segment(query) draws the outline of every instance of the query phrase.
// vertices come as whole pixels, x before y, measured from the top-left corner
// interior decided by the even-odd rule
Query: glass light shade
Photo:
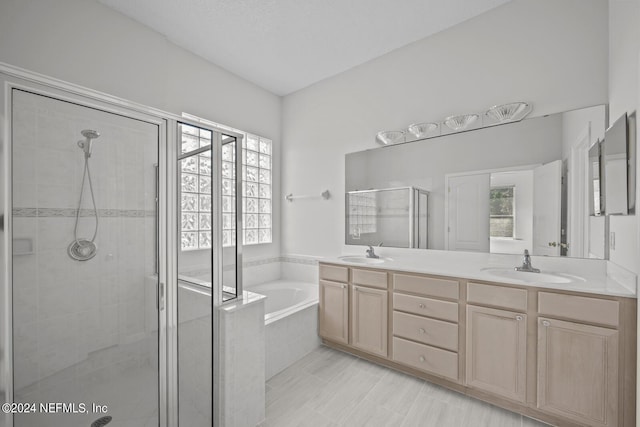
[[[438,128],[438,124],[434,123],[418,123],[416,124],[411,124],[408,128],[409,132],[415,136],[416,138],[420,138],[425,136],[431,132],[432,132]]]
[[[459,131],[465,129],[477,120],[480,117],[476,114],[464,114],[466,115],[453,116],[447,117],[444,122],[447,127],[455,131]]]
[[[493,106],[487,110],[486,115],[492,119],[498,122],[503,122],[522,119],[530,111],[525,111],[530,109],[530,104],[523,102],[515,102],[506,104]]]
[[[376,138],[377,142],[383,145],[391,145],[403,142],[405,141],[405,131],[382,131],[377,134]]]

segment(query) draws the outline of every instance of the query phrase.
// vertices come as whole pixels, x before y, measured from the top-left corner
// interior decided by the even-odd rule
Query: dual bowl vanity
[[[325,344],[556,426],[634,426],[636,422],[636,276],[621,268],[631,256],[623,249],[635,244],[635,229],[626,228],[625,215],[635,215],[635,162],[627,162],[635,144],[635,114],[621,116],[610,128],[607,107],[602,105],[531,118],[518,122],[438,134],[411,141],[345,155],[345,244],[361,254],[323,260],[320,264],[319,332]],[[376,258],[376,246],[391,258]],[[616,234],[628,244],[616,244]]]
[[[599,262],[600,271],[586,260],[564,260],[575,265],[573,270],[560,268],[562,261],[555,259],[544,260],[542,271],[538,273],[520,272],[505,263],[505,255],[429,251],[421,255],[389,258],[371,258],[351,256],[323,260],[320,264],[319,332],[326,345],[415,376],[490,403],[554,425],[569,426],[635,426],[636,344],[636,303],[635,276],[628,281],[613,278],[605,271],[606,262]]]

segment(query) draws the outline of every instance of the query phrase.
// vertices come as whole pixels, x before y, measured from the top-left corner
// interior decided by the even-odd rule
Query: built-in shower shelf
[[[13,238],[13,255],[30,255],[34,254],[33,238]]]

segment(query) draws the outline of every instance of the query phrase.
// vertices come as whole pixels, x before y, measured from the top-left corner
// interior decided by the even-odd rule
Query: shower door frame
[[[171,214],[177,210],[177,184],[176,179],[177,145],[175,138],[176,124],[180,117],[163,111],[39,74],[0,62],[0,169],[1,173],[0,184],[0,363],[0,394],[5,396],[3,403],[14,402],[13,387],[12,257],[12,137],[12,95],[14,88],[51,98],[146,122],[158,126],[158,155],[159,179],[158,183],[156,255],[158,262],[158,351],[159,427],[178,427],[177,386],[177,247],[179,242],[176,238],[177,218]],[[0,412],[0,427],[13,427],[13,415]]]
[[[214,244],[212,250],[211,268],[212,272],[211,296],[212,302],[212,361],[214,378],[220,378],[216,375],[220,370],[220,360],[217,350],[220,346],[218,307],[227,303],[231,304],[243,298],[243,246],[242,233],[244,221],[243,216],[243,173],[242,158],[244,139],[242,134],[224,129],[214,123],[204,119],[199,120],[185,117],[181,117],[175,121],[171,121],[169,131],[175,136],[176,162],[175,177],[176,186],[175,193],[175,215],[177,223],[175,230],[176,245],[180,245],[181,218],[180,193],[180,177],[181,171],[178,166],[184,157],[181,152],[181,143],[179,125],[184,124],[211,131],[215,135],[209,148],[212,152],[212,240]],[[221,184],[222,156],[222,136],[234,137],[236,146],[235,167],[235,216],[236,226],[235,257],[236,297],[225,301],[223,299],[223,261],[222,238],[222,188]],[[215,409],[221,407],[221,395],[220,384],[215,382],[212,377],[212,426],[221,425],[220,412]],[[180,286],[179,280],[175,287],[176,292]],[[179,370],[179,355],[175,355],[178,360],[177,369]],[[176,313],[176,326],[180,320]],[[176,293],[175,299],[177,305],[178,297]],[[178,268],[177,264],[175,270],[177,275]],[[219,242],[219,246],[215,246],[215,242]],[[178,426],[179,416],[175,425]]]

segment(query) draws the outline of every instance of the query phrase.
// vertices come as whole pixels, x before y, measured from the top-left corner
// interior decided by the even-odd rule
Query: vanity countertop
[[[368,268],[453,277],[466,279],[535,287],[614,296],[637,298],[636,276],[632,273],[622,270],[606,261],[569,258],[531,256],[533,266],[540,269],[542,273],[576,276],[582,280],[577,279],[567,283],[548,283],[536,281],[525,281],[508,277],[497,277],[487,269],[500,269],[511,270],[522,263],[522,257],[515,255],[503,255],[483,253],[468,253],[431,250],[421,253],[412,252],[408,254],[396,255],[392,253],[380,253],[380,258],[386,258],[383,264],[367,264],[346,261],[338,257],[319,258],[319,262],[344,265],[356,268]]]

